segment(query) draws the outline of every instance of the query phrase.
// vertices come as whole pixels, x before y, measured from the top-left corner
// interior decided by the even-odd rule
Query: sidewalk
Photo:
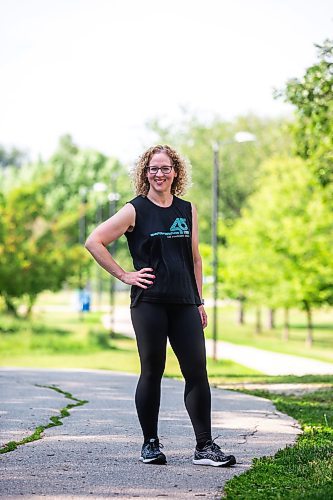
[[[217,355],[218,359],[228,359],[236,362],[240,364],[260,371],[268,375],[295,375],[300,376],[310,374],[333,374],[333,363],[327,363],[307,358],[267,351],[252,347],[238,345],[226,342],[218,341],[217,346]],[[213,355],[213,341],[210,339],[206,339],[206,348],[208,357]]]
[[[302,357],[277,353],[256,348],[233,344],[228,342],[217,341],[217,355],[218,359],[227,359],[257,370],[268,375],[296,375],[298,376],[310,374],[333,374],[333,364]],[[117,306],[115,313],[114,329],[119,333],[134,337],[134,333],[131,322],[129,308],[124,306]],[[206,345],[207,355],[211,357],[213,353],[213,341],[210,339],[206,339]],[[103,323],[106,328],[110,327],[110,317],[106,314],[103,318]]]
[[[168,379],[163,379],[159,434],[168,460],[167,466],[145,465],[138,460],[142,442],[141,433],[134,406],[134,394],[138,376],[105,371],[81,370],[53,370],[1,369],[0,374],[0,388],[2,444],[11,440],[19,440],[31,434],[37,425],[47,425],[50,416],[59,414],[60,409],[73,402],[50,388],[36,387],[36,384],[54,385],[80,399],[88,400],[87,404],[70,409],[70,416],[63,419],[63,425],[44,430],[43,439],[19,446],[16,450],[1,455],[1,475],[2,479],[0,496],[4,498],[44,498],[55,499],[106,498],[129,499],[134,497],[156,499],[165,496],[181,500],[202,496],[211,499],[220,498],[225,482],[235,475],[242,473],[248,469],[254,457],[275,454],[277,450],[293,443],[300,431],[295,421],[290,417],[278,412],[268,400],[226,390],[212,389],[213,410],[212,415],[214,437],[221,434],[218,442],[225,451],[235,453],[238,464],[231,468],[219,468],[196,466],[192,464],[194,441],[193,431],[183,403],[184,382]]]

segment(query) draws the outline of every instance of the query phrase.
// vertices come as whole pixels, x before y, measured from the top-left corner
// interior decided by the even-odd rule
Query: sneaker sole
[[[212,460],[208,459],[193,459],[193,464],[198,465],[210,466],[219,467],[226,467],[231,466],[236,464],[236,460],[235,457],[233,457],[229,459],[229,460],[221,462],[216,462]]]
[[[165,456],[160,456],[150,459],[145,459],[142,457],[140,457],[140,461],[147,464],[158,464],[162,465],[167,463]]]

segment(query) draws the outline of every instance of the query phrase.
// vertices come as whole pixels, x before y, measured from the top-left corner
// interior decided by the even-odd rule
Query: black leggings
[[[199,311],[196,305],[179,304],[170,304],[139,302],[137,306],[131,309],[131,317],[136,336],[141,365],[141,373],[136,390],[135,401],[138,415],[145,441],[151,438],[158,437],[158,416],[160,404],[161,380],[165,368],[167,337],[178,359],[185,382],[184,402],[193,426],[197,441],[200,445],[211,438],[211,397],[206,368],[206,357],[204,337]]]

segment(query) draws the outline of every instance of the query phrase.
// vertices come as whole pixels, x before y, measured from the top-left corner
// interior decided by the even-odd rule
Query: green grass
[[[135,343],[131,340],[120,336],[110,339],[101,322],[102,312],[91,312],[80,319],[78,314],[59,311],[57,307],[72,305],[75,291],[65,290],[56,294],[48,292],[41,294],[36,304],[37,308],[31,321],[15,320],[3,314],[0,318],[0,364],[8,366],[68,367],[117,370],[139,373],[139,363]],[[306,356],[324,361],[333,362],[333,328],[331,322],[331,310],[314,312],[314,320],[316,327],[314,334],[314,346],[310,349],[305,346],[305,314],[299,311],[291,311],[291,324],[290,339],[287,343],[281,337],[282,319],[280,310],[276,315],[277,330],[266,330],[261,334],[254,334],[254,311],[250,309],[245,314],[247,324],[239,326],[236,322],[237,312],[235,304],[231,303],[219,307],[219,337],[223,340],[242,345],[247,345],[282,353]],[[214,363],[209,359],[208,365],[211,382],[217,384],[233,381],[261,381],[259,373],[225,360]],[[169,352],[165,375],[180,377],[179,367],[172,352]],[[128,299],[128,292],[121,292],[116,294],[116,303],[124,305]],[[108,302],[108,295],[104,293],[101,300],[105,306]],[[211,334],[211,320],[205,332],[208,338]],[[54,309],[43,312],[42,306],[54,306]],[[212,311],[207,307],[208,314]]]
[[[5,366],[13,366],[44,368],[71,368],[102,369],[135,373],[140,373],[140,364],[135,340],[116,334],[111,338],[101,324],[101,313],[92,313],[85,316],[83,322],[76,313],[49,313],[39,313],[32,321],[12,319],[8,316],[0,315],[0,365]],[[219,380],[232,377],[255,375],[261,373],[229,361],[215,361],[208,359],[208,368],[210,377]],[[170,348],[168,353],[165,376],[169,377],[182,378],[177,359]]]
[[[333,313],[332,308],[313,310],[314,334],[314,343],[311,348],[306,346],[305,341],[307,335],[306,326],[306,317],[304,312],[297,310],[290,310],[290,337],[287,342],[282,338],[283,324],[283,310],[276,311],[276,328],[271,330],[266,327],[268,316],[268,311],[263,309],[262,313],[263,333],[255,334],[255,312],[253,308],[248,308],[245,312],[245,324],[240,326],[237,322],[237,304],[232,302],[219,307],[218,316],[218,333],[219,339],[236,344],[250,346],[271,351],[307,357],[333,363]],[[74,291],[65,290],[56,294],[45,292],[39,296],[36,307],[69,305],[73,303]],[[129,306],[129,291],[116,293],[116,305],[121,306]],[[204,333],[208,339],[212,336],[212,309],[207,306],[206,310],[208,314],[208,326]],[[101,298],[101,304],[106,306],[110,303],[108,293],[104,292]],[[97,297],[93,295],[93,304],[97,305]],[[60,315],[55,313],[55,317]]]
[[[258,459],[254,459],[251,469],[244,474],[235,477],[226,484],[224,499],[229,500],[289,500],[305,499],[310,500],[329,500],[333,498],[333,387],[318,391],[300,396],[289,396],[261,391],[245,391],[245,392],[267,398],[272,400],[278,410],[293,417],[302,424],[303,434],[299,436],[295,445],[281,450],[273,457],[265,457]]]
[[[290,333],[289,340],[285,341],[282,337],[283,325],[282,311],[278,311],[276,315],[276,328],[272,330],[265,328],[265,323],[267,319],[267,312],[262,314],[263,324],[263,331],[259,334],[255,334],[255,319],[253,310],[247,311],[245,315],[246,323],[242,325],[237,324],[237,307],[233,304],[228,304],[220,307],[218,311],[218,339],[240,345],[244,345],[281,353],[307,357],[333,363],[333,319],[332,309],[326,311],[324,310],[314,312],[314,342],[312,347],[306,346],[305,341],[307,334],[305,313],[293,309],[290,313]],[[206,309],[209,321],[206,331],[206,336],[211,339],[212,333],[212,309],[207,307]]]
[[[247,375],[245,374],[220,376],[217,374],[213,377],[211,381],[214,386],[219,388],[220,387],[231,389],[235,386],[239,386],[239,384],[278,384],[295,384],[293,383],[302,384],[315,384],[319,383],[328,384],[333,384],[333,375],[305,375],[303,376],[289,375],[271,376],[263,374],[252,374]]]

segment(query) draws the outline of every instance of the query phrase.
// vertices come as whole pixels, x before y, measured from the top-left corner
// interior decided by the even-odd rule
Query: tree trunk
[[[271,308],[269,309],[268,324],[268,329],[275,329],[275,309]]]
[[[286,308],[284,310],[284,326],[282,338],[283,340],[288,341],[289,339],[289,331],[290,333],[289,326],[289,310],[290,309]]]
[[[238,318],[237,323],[243,325],[245,322],[244,313],[245,315],[245,299],[242,297],[238,299],[238,306],[239,304],[238,311]]]
[[[12,300],[7,295],[3,295],[5,302],[8,314],[12,315],[17,318],[18,316],[18,312],[16,307]]]
[[[308,347],[312,347],[313,343],[313,331],[312,316],[312,312],[309,303],[306,301],[304,301],[305,308],[307,316],[307,331],[306,346]]]
[[[258,306],[256,309],[256,323],[255,332],[257,333],[261,333],[262,331],[261,314],[261,308]]]
[[[36,295],[30,296],[29,294],[28,300],[28,304],[27,309],[25,314],[25,318],[30,318],[32,310],[36,300]]]

